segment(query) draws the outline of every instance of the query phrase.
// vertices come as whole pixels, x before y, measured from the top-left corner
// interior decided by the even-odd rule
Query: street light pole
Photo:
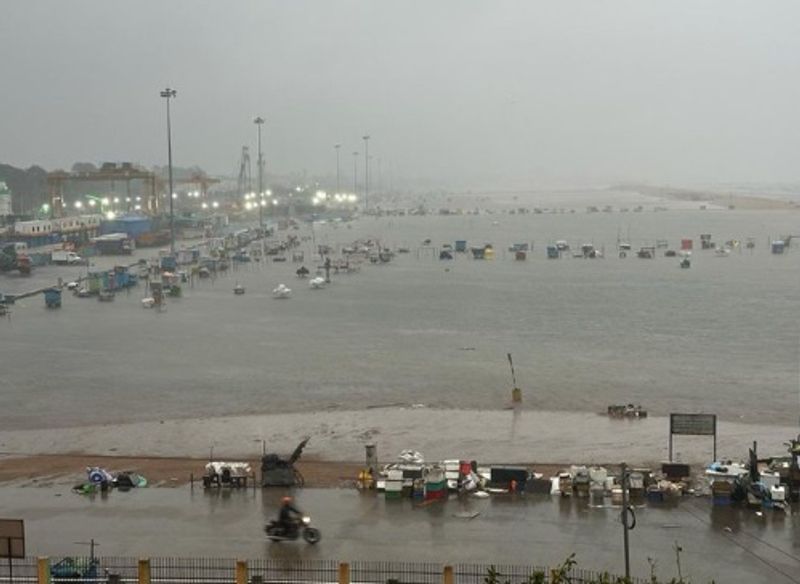
[[[255,118],[254,122],[257,126],[258,134],[258,191],[259,195],[257,201],[259,205],[259,226],[263,237],[264,223],[263,212],[264,208],[263,187],[263,162],[262,153],[261,128],[265,121],[261,116]]]
[[[175,249],[174,210],[174,201],[172,160],[171,137],[170,98],[176,98],[176,89],[167,88],[159,93],[161,97],[166,99],[167,127],[168,153],[168,170],[169,192],[170,228],[170,252],[174,255]]]
[[[369,195],[369,154],[368,147],[370,136],[366,134],[363,138],[365,145],[365,211],[368,211]]]
[[[629,476],[627,466],[624,462],[621,465],[622,506],[621,519],[623,526],[623,536],[624,552],[625,574],[626,580],[630,581],[630,564],[629,531],[631,528],[628,523],[628,516],[630,512],[629,507],[628,493],[629,483]]]
[[[336,194],[340,194],[340,150],[341,144],[336,144],[334,147],[336,151],[336,166],[337,170],[336,177]]]
[[[353,152],[354,165],[353,184],[353,188],[354,194],[357,194],[357,162],[359,153],[356,151]]]

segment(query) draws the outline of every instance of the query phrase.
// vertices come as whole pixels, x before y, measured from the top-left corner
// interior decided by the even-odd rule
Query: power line
[[[723,532],[721,532],[726,539],[763,563],[770,568],[779,573],[795,584],[800,584],[800,580],[787,573],[734,538]],[[755,539],[764,545],[786,556],[799,563],[800,563],[800,558],[797,557],[755,536],[744,531],[740,532]],[[687,505],[680,505],[681,508],[697,520],[709,526],[710,522],[690,510]]]

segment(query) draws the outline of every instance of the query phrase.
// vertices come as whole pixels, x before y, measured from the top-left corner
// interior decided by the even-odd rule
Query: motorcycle
[[[310,518],[304,515],[299,521],[295,521],[291,527],[287,530],[275,520],[269,522],[264,529],[267,536],[270,540],[278,542],[283,541],[292,541],[296,540],[301,536],[308,543],[313,545],[319,542],[321,538],[321,534],[319,530],[310,526]]]

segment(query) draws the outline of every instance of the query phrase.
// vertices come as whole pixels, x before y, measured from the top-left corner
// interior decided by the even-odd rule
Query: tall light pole
[[[176,98],[176,89],[167,88],[160,92],[160,96],[166,99],[167,125],[168,155],[168,170],[169,192],[170,228],[170,252],[174,255],[175,248],[174,213],[174,201],[172,161],[171,138],[170,98]]]
[[[369,154],[368,147],[370,136],[366,134],[363,138],[365,145],[365,211],[369,210],[368,209],[369,197]]]
[[[259,226],[263,236],[264,225],[263,212],[264,208],[263,187],[263,162],[262,153],[261,130],[265,121],[261,116],[254,118],[254,122],[257,126],[258,140],[258,191],[259,195],[257,201],[259,208]]]
[[[337,170],[336,177],[336,194],[340,194],[340,152],[341,144],[336,144],[334,147],[336,151],[336,166]]]
[[[359,152],[355,151],[353,153],[353,163],[354,167],[353,178],[353,185],[354,194],[357,194],[357,163]]]

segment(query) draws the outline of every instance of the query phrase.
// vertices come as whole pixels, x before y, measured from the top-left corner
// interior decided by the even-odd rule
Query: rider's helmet
[[[291,504],[293,500],[291,496],[285,496],[282,498],[282,502],[284,505]]]

